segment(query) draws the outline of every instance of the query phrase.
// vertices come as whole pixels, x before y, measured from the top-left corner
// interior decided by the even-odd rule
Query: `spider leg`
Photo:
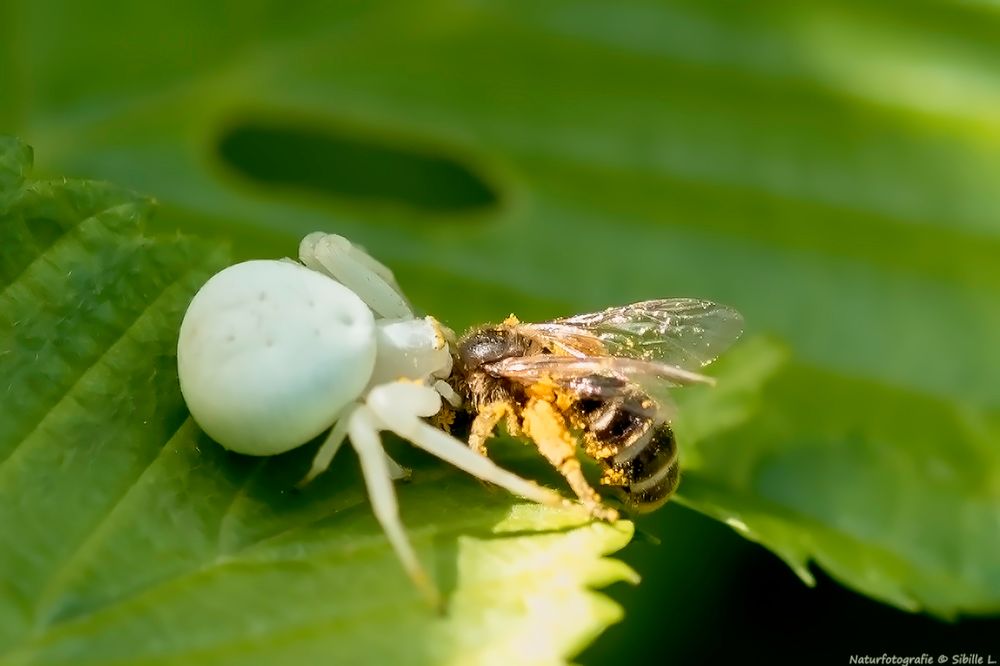
[[[350,415],[348,428],[351,442],[358,454],[373,511],[403,567],[420,591],[435,608],[441,609],[441,598],[434,584],[420,563],[401,523],[389,465],[378,434],[379,426],[378,420],[367,407],[360,407]]]
[[[413,313],[389,269],[380,263],[342,236],[320,232],[315,232],[306,236],[300,244],[299,253],[301,262],[309,268],[333,277],[356,294],[380,317],[394,319],[413,319]]]
[[[314,478],[325,471],[329,466],[344,442],[348,429],[349,418],[356,409],[360,407],[359,403],[351,403],[339,414],[330,432],[318,450],[312,462],[311,468],[304,478],[296,485],[300,488],[311,482]]]
[[[398,291],[398,285],[391,270],[373,257],[361,246],[351,242],[343,236],[317,231],[307,235],[300,244],[300,253],[314,254],[316,245],[325,238],[329,238],[341,244],[345,244],[354,258],[385,281],[394,286]]]
[[[617,511],[603,505],[601,497],[589,484],[583,474],[581,465],[576,456],[576,445],[564,419],[550,402],[537,398],[531,398],[522,415],[524,433],[534,441],[543,455],[564,477],[583,504],[595,518],[613,522],[618,519]]]
[[[319,448],[312,462],[311,468],[304,478],[297,483],[297,487],[302,488],[328,469],[333,459],[345,441],[348,430],[350,415],[362,405],[358,403],[351,403],[341,412],[323,443]],[[401,466],[386,453],[386,462],[393,481],[409,478],[410,474],[409,470]]]
[[[453,465],[481,479],[502,487],[512,493],[547,506],[568,507],[577,506],[554,491],[542,487],[501,468],[487,458],[473,451],[464,443],[448,434],[425,423],[420,418],[434,415],[440,408],[441,397],[433,388],[406,382],[379,385],[370,391],[366,404],[386,428],[420,448]]]
[[[390,473],[390,477],[393,481],[397,481],[407,479],[411,476],[411,471],[407,468],[401,465],[394,460],[386,453],[385,455],[386,463]]]
[[[463,402],[461,397],[448,383],[441,379],[436,379],[433,384],[433,388],[455,409],[461,408]]]

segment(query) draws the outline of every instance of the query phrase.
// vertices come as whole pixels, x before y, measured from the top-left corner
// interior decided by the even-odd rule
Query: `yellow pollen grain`
[[[435,414],[427,420],[433,426],[450,434],[451,430],[456,418],[455,410],[446,404]]]
[[[629,484],[629,481],[627,477],[622,471],[609,468],[604,470],[604,471],[599,482],[603,485],[616,486],[625,486]]]

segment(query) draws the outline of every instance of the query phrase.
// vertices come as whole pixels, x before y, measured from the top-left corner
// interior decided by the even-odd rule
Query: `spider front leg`
[[[389,269],[342,236],[320,232],[315,232],[306,236],[300,243],[299,252],[300,261],[309,268],[330,276],[354,292],[380,317],[392,319],[412,319],[413,312]]]
[[[433,386],[434,390],[453,408],[458,409],[462,407],[463,402],[461,397],[448,383],[440,379],[434,381]]]
[[[351,414],[348,427],[351,442],[358,455],[373,511],[395,553],[413,582],[433,607],[442,609],[441,595],[421,564],[407,536],[399,517],[398,503],[392,481],[392,474],[378,433],[382,425],[367,406],[361,406]]]
[[[305,486],[320,474],[327,470],[336,454],[342,446],[348,433],[352,414],[363,405],[355,401],[342,410],[326,438],[317,451],[314,457],[309,471],[303,479],[298,482],[297,487],[301,488]],[[393,481],[409,478],[411,472],[400,465],[390,457],[388,453],[384,453],[390,476]]]
[[[407,380],[379,385],[371,389],[364,405],[358,407],[349,415],[347,431],[360,459],[373,510],[397,556],[416,585],[435,606],[440,607],[439,594],[420,563],[407,537],[401,522],[387,458],[381,444],[378,431],[388,430],[441,459],[481,479],[502,487],[515,494],[544,505],[556,507],[579,507],[558,494],[501,468],[488,459],[472,451],[462,442],[422,421],[438,412],[441,407],[441,396],[434,388]]]
[[[579,506],[565,499],[556,492],[520,477],[498,466],[489,459],[473,451],[464,443],[450,435],[426,423],[421,419],[434,415],[441,407],[441,397],[433,388],[410,382],[395,382],[377,386],[370,391],[366,404],[369,408],[389,430],[418,447],[476,477],[499,486],[514,494],[547,506],[560,507],[574,507]]]

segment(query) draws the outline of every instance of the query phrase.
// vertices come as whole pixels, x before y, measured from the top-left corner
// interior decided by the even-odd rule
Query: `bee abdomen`
[[[633,457],[626,461],[611,464],[615,477],[626,481],[622,488],[628,502],[639,512],[651,511],[664,504],[674,492],[679,482],[679,469],[676,443],[672,429],[666,424],[659,424],[652,428],[648,443]]]
[[[655,403],[642,391],[628,388],[625,381],[612,377],[595,375],[578,380],[574,388],[584,397],[574,404],[573,421],[584,431],[588,454],[600,461],[607,469],[602,483],[618,488],[630,505],[639,512],[650,511],[662,505],[673,493],[679,482],[679,471],[676,442],[671,427],[659,417]],[[619,394],[612,398],[605,397],[606,393],[615,391]]]
[[[632,410],[621,400],[583,400],[576,405],[577,417],[580,426],[597,442],[613,451],[615,455],[619,452],[630,448],[637,443],[642,446],[641,442],[648,438],[651,432],[651,419]]]

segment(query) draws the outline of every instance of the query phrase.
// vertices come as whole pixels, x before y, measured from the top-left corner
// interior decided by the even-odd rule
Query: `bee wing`
[[[543,338],[551,344],[574,356],[603,355],[639,360],[672,367],[676,370],[694,370],[710,363],[738,339],[743,331],[743,318],[735,309],[704,300],[685,298],[675,298],[646,301],[536,324],[522,324],[522,330]]]
[[[669,388],[695,383],[714,384],[714,379],[676,366],[650,361],[617,357],[577,357],[548,354],[518,357],[511,357],[482,366],[487,372],[528,385],[547,382],[593,397],[609,398],[621,395],[629,385],[638,387],[657,403],[659,411],[673,413],[673,402],[668,393]],[[597,377],[609,378],[617,381],[602,385],[589,380]]]

